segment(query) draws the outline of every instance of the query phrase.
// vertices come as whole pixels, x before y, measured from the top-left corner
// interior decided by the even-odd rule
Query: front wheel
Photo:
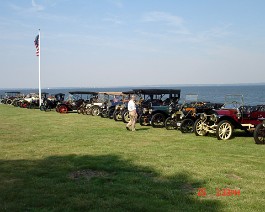
[[[139,118],[139,122],[141,126],[149,126],[150,125],[149,116],[147,115],[141,115]]]
[[[108,116],[108,110],[107,109],[103,109],[100,115],[102,118],[107,118]]]
[[[201,119],[197,119],[194,124],[194,129],[193,129],[196,136],[206,136],[208,133],[206,129],[205,122]]]
[[[216,131],[216,135],[218,140],[226,140],[230,139],[233,133],[233,128],[232,124],[228,121],[226,120],[224,120],[219,123],[218,123]]]
[[[129,123],[130,119],[129,112],[130,111],[126,110],[122,113],[122,121],[125,123]]]
[[[265,128],[263,124],[260,124],[256,126],[254,133],[254,140],[256,144],[265,144]]]
[[[180,126],[180,131],[183,133],[192,133],[194,130],[194,121],[191,119],[186,119],[184,120],[183,120]]]
[[[98,116],[100,113],[100,108],[98,107],[93,107],[91,110],[92,117],[93,116]]]
[[[165,128],[168,130],[176,130],[177,128],[176,121],[170,117],[168,117],[165,122]]]
[[[109,119],[113,119],[114,114],[115,110],[115,108],[111,108],[113,109],[110,109],[108,113],[108,117]]]
[[[68,112],[68,108],[64,105],[61,105],[59,108],[59,113],[67,113]]]
[[[163,128],[165,125],[165,116],[163,114],[159,113],[158,113],[154,115],[151,120],[151,124],[153,128]]]
[[[113,115],[113,119],[116,121],[122,121],[121,111],[115,111]]]

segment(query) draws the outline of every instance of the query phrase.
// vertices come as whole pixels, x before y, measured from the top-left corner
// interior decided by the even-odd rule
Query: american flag
[[[34,41],[34,42],[36,49],[36,56],[39,56],[39,35],[37,35]]]

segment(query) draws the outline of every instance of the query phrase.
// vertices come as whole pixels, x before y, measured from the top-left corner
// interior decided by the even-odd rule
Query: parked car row
[[[139,124],[143,126],[151,126],[154,128],[161,128],[165,127],[168,130],[179,130],[183,133],[193,133],[197,136],[207,136],[209,133],[215,135],[218,140],[227,140],[233,137],[235,130],[242,130],[249,134],[254,134],[254,139],[256,144],[265,144],[265,105],[246,106],[242,95],[225,95],[225,103],[215,103],[198,101],[198,95],[192,94],[187,95],[184,101],[180,103],[180,90],[176,89],[136,89],[126,92],[104,92],[82,91],[75,91],[69,92],[69,97],[65,99],[65,94],[60,93],[50,96],[46,93],[42,93],[42,103],[39,107],[39,97],[35,94],[22,95],[18,92],[7,92],[6,98],[2,99],[0,103],[9,104],[25,108],[39,108],[44,111],[55,109],[59,113],[65,113],[74,112],[85,115],[99,116],[102,118],[107,118],[128,123],[130,119],[127,107],[130,97],[133,93],[137,97],[136,100],[138,119]]]

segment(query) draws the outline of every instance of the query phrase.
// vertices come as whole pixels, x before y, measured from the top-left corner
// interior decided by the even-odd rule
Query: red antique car
[[[215,133],[218,140],[226,140],[230,139],[233,134],[234,129],[238,129],[243,130],[247,132],[253,132],[256,126],[262,122],[261,119],[265,117],[265,105],[248,106],[244,106],[243,97],[242,95],[227,95],[225,98],[225,104],[221,109],[217,110],[213,110],[212,115],[207,115],[204,113],[201,114],[199,119],[195,122],[194,127],[194,131],[197,136],[204,136],[210,133]]]

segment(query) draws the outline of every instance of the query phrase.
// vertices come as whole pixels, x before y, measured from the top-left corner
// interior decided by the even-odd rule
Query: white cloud
[[[183,22],[184,22],[182,18],[178,16],[172,15],[170,13],[155,11],[151,12],[149,12],[144,15],[143,20],[145,22],[159,22],[167,24],[165,25],[178,26],[182,26]]]
[[[43,5],[37,4],[35,0],[32,0],[31,3],[32,4],[28,7],[22,7],[18,5],[11,3],[9,5],[10,8],[15,11],[21,13],[32,13],[42,11],[46,10],[45,9],[45,7]]]
[[[124,6],[122,1],[120,0],[110,0],[108,1],[116,7],[119,8],[123,8],[123,6]]]
[[[103,21],[109,22],[116,25],[120,25],[124,23],[118,16],[111,16],[107,18],[102,19],[104,20]]]
[[[44,6],[36,3],[35,0],[32,0],[32,8],[33,6],[34,10],[38,11],[42,11],[46,8]]]

